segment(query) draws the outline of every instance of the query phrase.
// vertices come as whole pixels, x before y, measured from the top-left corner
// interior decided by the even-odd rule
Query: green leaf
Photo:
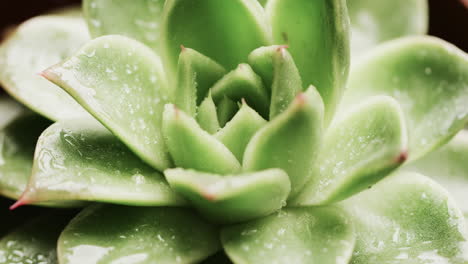
[[[392,97],[383,96],[370,99],[349,112],[339,120],[335,120],[329,128],[325,137],[322,150],[320,152],[314,168],[314,175],[300,194],[292,203],[303,205],[318,205],[332,203],[346,198],[374,184],[402,164],[407,159],[407,132],[402,111],[398,103]]]
[[[197,121],[199,124],[201,128],[202,128],[209,133],[212,134],[216,133],[220,128],[219,122],[218,119],[216,106],[213,100],[212,99],[211,93],[209,93],[209,94],[203,101],[199,107],[198,110],[196,117]]]
[[[353,68],[348,89],[345,95],[342,111],[347,111],[349,106],[363,100],[367,97],[378,95],[386,95],[393,96],[401,105],[405,113],[409,135],[409,151],[411,160],[416,160],[446,142],[461,129],[468,121],[468,59],[468,55],[452,45],[441,40],[429,37],[413,37],[389,42],[371,52]]]
[[[44,129],[50,124],[49,121],[26,110],[18,112],[7,124],[0,126],[0,194],[13,199],[18,199],[25,189],[31,174],[34,151],[37,139]],[[1,112],[1,114],[9,115],[9,112]],[[0,102],[1,106],[5,106],[4,102]]]
[[[164,4],[165,0],[136,0],[132,1],[124,0],[84,0],[82,5],[84,13],[90,33],[94,37],[117,34],[126,36],[137,40],[156,50],[160,47],[160,29]]]
[[[217,111],[218,119],[220,126],[220,127],[224,127],[226,124],[228,122],[234,117],[236,113],[239,109],[239,105],[235,102],[227,97],[228,96],[224,96],[218,104],[217,107]]]
[[[468,204],[465,202],[468,201],[468,131],[462,130],[445,146],[421,159],[403,168],[406,170],[415,171],[430,177],[446,188],[455,199],[461,210],[466,214],[468,213]]]
[[[270,0],[266,7],[267,14],[272,24],[274,44],[287,44],[300,73],[303,83],[306,87],[310,85],[316,86],[322,97],[326,108],[326,116],[325,120],[330,121],[343,92],[348,74],[350,56],[349,51],[349,20],[345,0]]]
[[[199,171],[223,174],[228,174],[240,171],[240,165],[235,156],[218,140],[200,127],[195,120],[180,110],[176,109],[174,105],[168,104],[165,108],[163,120],[163,129],[166,143],[172,158],[177,167],[199,170]]]
[[[91,41],[72,57],[60,64],[50,68],[43,73],[45,77],[61,87],[69,93],[84,107],[139,156],[146,162],[158,169],[162,170],[172,165],[163,140],[161,130],[161,123],[163,107],[168,98],[167,82],[159,57],[149,48],[138,42],[122,36],[104,36]]]
[[[261,47],[254,50],[249,54],[248,58],[248,62],[251,66],[254,71],[261,77],[265,85],[268,89],[267,90],[270,94],[273,81],[273,77],[274,65],[273,61],[274,55],[282,46],[280,45],[273,45],[271,46]]]
[[[428,27],[428,0],[400,0],[386,1],[364,0],[348,0],[347,2],[351,23],[351,48],[353,59],[358,57],[379,44],[386,41],[410,35],[422,35],[426,34]]]
[[[153,205],[179,205],[184,204],[183,199],[171,190],[163,175],[144,163],[113,135],[106,129],[96,122],[75,120],[56,123],[47,129],[38,140],[32,172],[32,176],[27,189],[20,199],[21,203],[25,204],[53,201],[95,201],[144,206]]]
[[[257,132],[247,146],[245,152],[243,161],[244,171],[250,172],[255,171],[272,168],[279,168],[284,170],[290,178],[291,184],[291,197],[297,194],[312,175],[312,166],[315,160],[321,141],[323,130],[323,103],[317,91],[311,86],[306,92],[298,95],[288,109],[271,121]]]
[[[190,47],[213,59],[218,62],[229,70],[246,61],[248,54],[255,48],[268,44],[271,40],[268,24],[261,5],[255,0],[232,0],[228,1],[210,0],[199,1],[185,0],[168,0],[164,8],[162,29],[162,44],[165,51],[166,61],[171,70],[175,68],[180,45]]]
[[[122,264],[134,263],[145,264],[155,263],[162,264],[185,263],[196,263],[215,253],[219,248],[218,234],[216,229],[191,211],[178,208],[157,207],[153,208],[110,206],[97,205],[87,208],[71,221],[60,236],[58,247],[59,263],[64,264],[86,263],[91,264],[105,264],[109,263]]]
[[[243,99],[249,104],[253,106],[263,117],[268,117],[269,100],[269,96],[262,82],[262,79],[256,74],[248,64],[240,64],[236,69],[227,74],[211,88],[213,99],[217,105],[226,96],[234,101],[240,101]]]
[[[345,201],[344,206],[353,215],[357,233],[356,245],[351,263],[355,264],[382,263],[467,263],[461,262],[463,251],[463,245],[466,241],[464,217],[448,194],[443,188],[425,176],[413,173],[399,173],[381,181],[371,189]]]
[[[59,213],[50,214],[36,218],[5,236],[0,241],[0,262],[4,263],[53,264],[58,264],[57,257],[56,246],[59,235],[62,230],[71,218],[69,212],[63,213],[64,212]]]
[[[226,70],[216,62],[192,49],[183,47],[179,57],[177,76],[177,84],[174,88],[172,97],[177,107],[193,117],[195,116],[197,106],[201,103],[214,83],[218,80],[225,74]]]
[[[277,169],[268,170],[252,173],[237,175],[220,175],[204,173],[191,170],[175,169],[170,169],[163,172],[172,187],[193,203],[196,208],[205,216],[211,220],[217,222],[228,223],[244,221],[268,215],[278,210],[286,204],[286,200],[290,191],[290,182],[288,176],[284,171]]]
[[[256,132],[267,123],[258,113],[251,108],[244,102],[243,103],[240,109],[232,119],[219,132],[215,134],[215,137],[223,143],[236,157],[239,161],[243,160],[244,153],[247,145]]]
[[[0,96],[0,128],[2,128],[27,110],[20,104],[8,97],[4,96]]]
[[[38,73],[51,65],[59,62],[74,52],[89,39],[86,26],[79,17],[43,16],[31,19],[19,26],[0,46],[0,82],[7,92],[19,101],[38,113],[52,120],[58,120],[72,118],[89,118],[89,114],[68,95],[58,87],[41,78]]]
[[[270,120],[271,120],[278,115],[287,109],[298,93],[302,91],[302,81],[297,68],[292,57],[285,47],[281,46],[272,54],[273,68],[273,76],[271,89]]]
[[[348,219],[348,215],[333,207],[305,207],[301,208],[288,208],[270,216],[249,222],[226,227],[221,232],[222,243],[229,257],[236,263],[271,263],[286,264],[290,263],[301,264],[347,264],[353,251],[355,239],[354,228]]]

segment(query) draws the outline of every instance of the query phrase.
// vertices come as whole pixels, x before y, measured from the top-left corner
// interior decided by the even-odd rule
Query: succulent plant
[[[468,214],[468,132],[462,130],[468,122],[468,55],[447,42],[427,35],[427,3],[423,0],[376,1],[372,0],[277,0],[83,0],[83,16],[75,8],[34,18],[19,26],[0,47],[0,81],[8,93],[22,104],[4,96],[0,101],[0,195],[18,200],[11,209],[26,205],[57,208],[8,233],[0,241],[0,263],[256,263],[425,263],[468,263],[467,229],[463,213]],[[65,208],[84,208],[78,214]]]

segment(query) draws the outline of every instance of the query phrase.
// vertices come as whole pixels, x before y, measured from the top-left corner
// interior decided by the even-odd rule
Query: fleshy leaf
[[[448,194],[443,188],[428,178],[419,174],[411,173],[398,173],[383,180],[369,190],[363,192],[345,201],[343,206],[353,215],[357,233],[356,245],[351,263],[355,264],[382,263],[417,263],[421,264],[434,263],[466,263],[461,261],[462,248],[466,240],[464,219],[462,214]]]
[[[215,134],[215,137],[223,143],[236,157],[239,161],[243,160],[244,153],[247,145],[256,132],[267,123],[258,113],[251,108],[244,102],[240,109],[232,119],[219,132]]]
[[[273,30],[273,36],[275,44],[284,44],[288,46],[301,75],[302,80],[305,87],[312,85],[316,86],[322,97],[326,108],[326,116],[325,120],[330,121],[343,92],[348,74],[350,56],[349,51],[349,20],[345,0],[270,0],[266,7],[267,15],[271,21]]]
[[[172,97],[176,106],[194,118],[198,106],[206,96],[208,91],[216,81],[220,79],[226,72],[224,68],[209,58],[192,49],[183,47],[179,57],[177,76],[177,84],[174,88]]]
[[[273,54],[273,76],[271,90],[270,116],[270,120],[287,109],[298,93],[302,91],[302,82],[297,68],[292,57],[291,56],[284,46],[280,46]]]
[[[52,120],[58,120],[72,118],[91,118],[87,112],[68,95],[58,87],[38,76],[39,72],[71,55],[84,43],[90,39],[85,24],[80,17],[41,16],[31,19],[19,26],[0,46],[0,82],[9,94],[33,110]]]
[[[42,74],[48,79],[60,86],[70,94],[105,126],[146,162],[160,170],[170,167],[171,163],[162,138],[161,125],[162,114],[164,105],[168,98],[167,83],[160,59],[152,50],[137,41],[121,36],[105,36],[90,41],[73,56],[64,62],[48,69]]]
[[[435,180],[449,191],[451,195],[455,198],[460,209],[466,214],[468,214],[468,186],[468,131],[462,130],[445,146],[421,159],[405,167],[404,169],[418,172],[430,177]]]
[[[248,172],[272,168],[279,168],[284,170],[290,178],[291,184],[291,196],[296,195],[308,180],[312,174],[312,166],[314,162],[320,146],[323,130],[323,103],[317,91],[311,86],[305,93],[299,94],[289,107],[283,113],[279,115],[258,131],[247,145],[243,161],[244,170]]]
[[[241,101],[242,98],[265,117],[268,117],[269,100],[269,96],[262,82],[262,80],[252,69],[248,64],[240,64],[236,69],[227,74],[212,87],[212,93],[213,99],[217,104],[226,96],[234,101]]]
[[[228,223],[244,221],[268,215],[276,211],[284,206],[290,190],[290,182],[288,176],[284,171],[277,169],[273,169],[246,174],[236,175],[220,175],[204,173],[191,170],[175,169],[168,169],[164,173],[172,188],[177,191],[194,204],[196,208],[208,218],[216,222]]]
[[[224,96],[218,104],[217,107],[218,122],[219,120],[220,127],[224,127],[226,124],[228,122],[234,117],[239,108],[238,104],[226,96]]]
[[[386,1],[364,0],[348,0],[347,2],[351,23],[351,48],[353,60],[376,46],[380,43],[401,37],[412,35],[421,35],[426,34],[428,26],[428,4],[427,0],[398,0]]]
[[[232,0],[228,1],[210,0],[199,1],[187,0],[167,0],[164,10],[162,29],[162,44],[165,51],[166,61],[171,69],[175,69],[180,44],[196,50],[218,62],[229,70],[246,61],[249,53],[256,48],[268,44],[271,40],[268,25],[261,5],[255,0]]]
[[[0,241],[0,262],[4,263],[53,264],[58,264],[56,248],[57,241],[62,230],[71,218],[70,212],[53,213],[35,219],[27,223],[5,236]]]
[[[145,264],[155,263],[162,264],[185,263],[196,263],[215,253],[219,248],[218,234],[217,230],[190,210],[175,208],[158,207],[152,208],[95,205],[87,208],[74,218],[61,234],[58,245],[59,263],[64,264],[105,264],[109,263],[122,264],[134,263]]]
[[[165,108],[163,122],[164,137],[168,148],[172,158],[177,167],[199,170],[199,171],[223,174],[228,174],[240,171],[240,165],[235,156],[218,140],[200,127],[195,120],[180,110],[176,109],[174,105],[168,104]]]
[[[226,227],[221,231],[221,239],[228,256],[236,263],[271,263],[286,264],[290,263],[301,264],[347,264],[351,257],[355,241],[354,229],[352,223],[348,220],[349,216],[337,208],[329,207],[304,207],[302,208],[290,208],[284,209],[273,215],[249,222]]]
[[[179,205],[184,204],[183,199],[171,190],[163,175],[143,162],[112,134],[97,122],[75,120],[56,123],[48,128],[40,137],[37,144],[31,178],[28,188],[22,196],[20,202],[24,204],[52,201],[95,201],[144,206],[153,205]]]
[[[344,199],[374,184],[402,164],[407,158],[407,132],[402,111],[398,103],[391,97],[384,96],[373,98],[354,109],[340,120],[335,120],[328,129],[324,140],[323,147],[319,153],[313,176],[301,193],[292,203],[303,205],[316,205],[327,204]]]
[[[346,112],[349,106],[363,100],[367,97],[378,95],[386,95],[393,96],[401,105],[405,113],[409,135],[409,151],[411,160],[416,160],[446,142],[461,129],[468,121],[468,68],[468,55],[450,44],[432,37],[413,37],[389,42],[381,46],[370,53],[354,67],[344,99],[342,111]]]
[[[201,128],[202,128],[209,133],[212,134],[216,133],[220,128],[219,122],[218,119],[216,106],[213,100],[212,99],[211,92],[203,101],[200,105],[196,116],[197,121],[199,124]]]
[[[0,126],[0,194],[13,199],[18,199],[24,190],[30,177],[33,160],[34,151],[37,139],[42,132],[50,123],[49,121],[28,111],[23,110],[16,113],[14,117],[6,124]],[[1,111],[0,115],[9,115],[9,113]],[[5,106],[2,101],[0,105]]]
[[[93,37],[99,37],[105,35],[123,35],[137,40],[156,50],[160,47],[160,27],[165,0],[139,0],[135,1],[121,0],[83,0],[83,10],[88,26],[90,32]]]

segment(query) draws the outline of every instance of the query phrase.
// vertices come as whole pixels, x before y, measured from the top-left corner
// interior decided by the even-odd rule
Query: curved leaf
[[[60,233],[70,219],[70,213],[58,213],[50,214],[37,218],[18,228],[4,237],[0,241],[0,263],[17,263],[40,264],[58,264],[56,248],[57,241]]]
[[[342,111],[347,111],[349,106],[363,100],[367,97],[378,95],[386,95],[393,96],[401,105],[405,113],[409,135],[409,151],[411,160],[416,160],[447,141],[461,129],[468,122],[468,59],[468,55],[450,44],[438,39],[427,37],[413,37],[389,42],[376,49],[353,68],[348,89],[345,95]]]
[[[163,142],[161,131],[161,123],[163,107],[168,98],[167,84],[159,57],[149,48],[138,42],[122,36],[104,36],[91,41],[72,57],[60,64],[50,68],[43,73],[46,78],[60,86],[70,94],[104,125],[146,162],[158,169],[162,170],[172,165]]]
[[[466,241],[464,217],[448,194],[443,188],[428,178],[414,173],[400,173],[387,178],[380,182],[371,189],[345,201],[344,206],[353,215],[356,226],[357,234],[356,246],[351,263],[355,264],[382,263],[413,263],[417,264],[438,263],[462,263],[463,245]]]
[[[374,184],[402,164],[407,158],[407,134],[404,117],[401,109],[397,102],[391,97],[383,96],[371,99],[350,112],[340,120],[335,120],[327,130],[322,149],[319,153],[315,168],[315,174],[300,194],[292,203],[303,205],[318,205],[332,203],[346,198]]]
[[[59,62],[74,52],[84,43],[89,40],[86,26],[80,18],[73,17],[44,16],[31,19],[19,26],[0,46],[0,82],[9,94],[33,110],[53,120],[57,120],[82,117],[86,118],[91,116],[68,95],[58,87],[44,80],[37,74],[49,66]]]
[[[245,171],[249,172],[272,168],[279,168],[284,170],[290,178],[291,184],[291,196],[296,195],[308,180],[312,174],[312,168],[317,153],[320,146],[323,129],[323,103],[317,91],[311,86],[305,93],[299,94],[289,107],[281,114],[271,121],[257,132],[247,146],[244,154],[243,165]]]
[[[238,104],[226,96],[224,96],[218,104],[217,107],[217,114],[220,127],[224,127],[228,121],[229,122],[235,115],[237,111],[238,112],[239,108],[239,104]]]
[[[194,204],[197,209],[210,219],[216,222],[230,223],[244,221],[268,215],[278,210],[286,204],[286,200],[290,191],[290,182],[288,176],[284,171],[277,169],[268,170],[247,174],[221,176],[223,175],[209,174],[191,170],[175,169],[168,169],[164,173],[171,186]]]
[[[325,120],[330,121],[343,92],[348,74],[350,56],[349,51],[349,20],[345,0],[270,0],[266,7],[267,14],[271,21],[273,30],[273,36],[275,44],[284,44],[288,46],[301,75],[302,81],[306,87],[312,85],[316,86],[322,97],[326,108],[326,116]]]
[[[163,129],[166,143],[172,158],[177,167],[199,170],[199,171],[223,174],[228,174],[240,171],[240,165],[235,156],[218,140],[200,127],[195,120],[173,106],[169,104],[165,107],[163,122]]]
[[[162,17],[162,13],[165,0],[135,0],[131,1],[125,0],[84,0],[82,5],[85,18],[87,22],[90,33],[94,37],[117,34],[126,36],[137,40],[156,50],[160,47],[160,29]]]
[[[48,128],[40,137],[37,144],[32,172],[32,176],[27,189],[19,201],[24,204],[52,201],[95,201],[144,206],[153,205],[179,205],[184,204],[183,199],[171,190],[163,175],[144,163],[137,157],[122,143],[106,129],[96,122],[75,120],[56,123]]]
[[[213,100],[212,99],[211,92],[203,101],[200,105],[196,116],[197,121],[199,124],[201,128],[202,128],[209,133],[212,134],[216,133],[220,128],[219,122],[218,119],[216,106]]]
[[[31,170],[33,162],[34,151],[38,137],[50,123],[45,119],[28,111],[21,111],[14,116],[10,122],[0,127],[0,194],[13,199],[18,199],[25,189],[31,174]],[[9,113],[1,112],[2,115]]]
[[[348,0],[347,2],[351,23],[351,48],[353,59],[368,51],[380,43],[401,37],[411,35],[421,35],[426,34],[428,27],[428,4],[427,0],[399,0],[387,1],[365,0]]]
[[[173,100],[176,106],[191,116],[194,117],[198,106],[203,100],[214,83],[225,74],[226,70],[216,62],[192,49],[182,47],[178,63],[177,82],[172,95]]]
[[[256,132],[267,123],[259,114],[252,109],[244,102],[236,114],[219,132],[215,134],[215,137],[223,143],[236,157],[239,161],[243,160],[244,153],[247,145]]]
[[[261,5],[255,0],[232,0],[228,1],[208,0],[201,1],[185,0],[168,0],[165,5],[162,29],[162,42],[166,57],[166,62],[171,69],[175,69],[180,45],[190,47],[213,59],[218,62],[229,70],[234,68],[240,63],[246,61],[248,54],[255,48],[268,44],[270,40],[269,29]],[[194,32],[198,32],[195,38]]]
[[[435,180],[449,191],[451,195],[455,198],[460,209],[466,214],[468,213],[468,204],[465,202],[468,201],[468,131],[462,130],[446,145],[438,150],[415,162],[403,168],[406,170],[415,171],[430,177]]]
[[[336,208],[330,207],[306,207],[302,208],[287,208],[273,215],[253,221],[224,228],[221,233],[221,239],[228,256],[236,263],[271,263],[286,264],[290,263],[301,264],[347,264],[352,254],[355,240],[354,229],[346,214]]]
[[[96,205],[87,208],[71,221],[61,235],[58,244],[59,263],[64,264],[105,264],[109,263],[122,264],[134,263],[145,264],[155,263],[162,264],[185,263],[196,263],[213,254],[219,249],[218,235],[216,229],[191,211],[175,208],[150,208]]]

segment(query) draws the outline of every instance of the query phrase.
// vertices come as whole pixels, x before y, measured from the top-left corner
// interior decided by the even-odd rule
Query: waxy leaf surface
[[[112,35],[114,34],[123,35],[137,40],[156,50],[160,47],[160,31],[163,7],[165,0],[134,0],[130,1],[126,0],[83,0],[83,11],[92,37],[99,37],[105,35]]]
[[[409,135],[409,154],[411,160],[416,160],[446,142],[461,129],[468,122],[468,68],[468,55],[450,44],[432,37],[413,37],[393,41],[382,45],[370,53],[353,68],[341,111],[346,112],[350,106],[359,102],[370,96],[381,95],[388,95],[394,97],[400,104],[405,114]]]
[[[222,143],[213,136],[201,128],[195,120],[171,104],[167,104],[165,108],[163,122],[163,128],[167,146],[173,160],[177,167],[199,170],[199,171],[223,174],[228,174],[237,172],[241,169],[239,162],[229,149],[225,147]]]
[[[216,133],[220,128],[217,112],[216,106],[212,98],[211,94],[209,94],[203,101],[200,105],[198,109],[196,117],[197,121],[201,128],[202,128],[209,133],[212,134]]]
[[[386,263],[405,264],[450,263],[457,264],[466,261],[463,257],[466,238],[465,221],[462,214],[447,192],[440,186],[430,179],[422,175],[414,173],[398,173],[383,180],[369,190],[363,192],[345,201],[343,206],[353,215],[357,233],[356,245],[351,264]]]
[[[455,198],[460,209],[466,214],[468,213],[468,131],[462,130],[446,145],[436,151],[429,154],[425,157],[405,167],[404,170],[415,171],[430,177],[447,189],[450,194]]]
[[[348,197],[374,184],[404,162],[407,157],[407,133],[402,110],[396,101],[392,97],[383,96],[371,99],[353,110],[340,120],[335,120],[328,129],[324,140],[323,147],[320,152],[314,168],[314,174],[299,196],[294,200],[294,204],[320,205],[335,202]]]
[[[165,57],[169,67],[175,70],[180,45],[192,48],[211,58],[230,70],[237,66],[240,62],[245,62],[249,53],[256,48],[269,44],[271,38],[262,6],[255,0],[232,0],[228,1],[210,0],[199,1],[189,0],[168,0],[165,5],[162,29],[162,38]]]
[[[50,68],[43,73],[45,77],[60,86],[71,95],[105,126],[146,162],[158,169],[162,170],[172,165],[166,150],[161,132],[162,111],[165,103],[168,99],[167,83],[160,59],[151,49],[138,42],[123,36],[105,36],[90,41],[73,56],[62,63]]]
[[[348,74],[350,56],[349,51],[349,20],[345,0],[270,0],[266,7],[267,16],[271,20],[275,44],[284,44],[288,46],[301,75],[304,87],[311,85],[316,86],[322,97],[326,107],[326,120],[331,120],[336,107],[344,90]]]
[[[259,264],[268,263],[287,264],[291,263],[300,264],[347,264],[352,254],[355,240],[354,229],[348,215],[336,208],[330,207],[305,207],[301,208],[287,208],[267,217],[244,223],[223,228],[221,235],[222,244],[228,255],[235,263],[254,263]]]
[[[208,218],[216,222],[228,223],[244,221],[268,215],[276,211],[284,206],[290,190],[290,182],[288,176],[284,171],[277,169],[273,169],[251,173],[235,175],[220,175],[204,173],[191,170],[175,169],[168,169],[164,173],[172,188],[176,190],[193,203],[196,208]]]
[[[58,87],[40,77],[38,73],[50,66],[59,62],[72,54],[89,39],[85,23],[78,17],[43,16],[31,19],[19,26],[0,46],[0,82],[7,92],[31,109],[52,120],[58,120],[72,118],[90,118],[89,114],[68,95]]]
[[[136,156],[116,137],[96,121],[84,121],[75,120],[56,123],[47,129],[38,140],[32,172],[32,176],[27,189],[21,198],[22,203],[35,203],[47,201],[65,201],[70,200],[95,201],[144,206],[153,205],[177,205],[184,204],[183,199],[171,190],[163,175],[143,162]]]
[[[291,196],[296,195],[312,175],[312,167],[320,146],[323,129],[323,114],[324,112],[323,103],[317,91],[311,86],[305,93],[299,94],[289,107],[282,113],[259,130],[247,145],[243,160],[243,170],[249,172],[272,168],[279,168],[284,170],[290,178],[291,184]]]
[[[142,264],[168,264],[179,263],[183,264],[196,263],[215,253],[219,248],[218,234],[216,229],[196,214],[188,210],[177,208],[155,207],[156,208],[112,206],[98,205],[87,208],[74,218],[61,234],[58,245],[59,260],[61,264],[106,264],[110,263],[121,264],[135,263]]]
[[[428,0],[394,0],[390,1],[380,0],[348,0],[347,2],[351,24],[351,48],[353,59],[357,58],[379,44],[386,41],[410,35],[421,35],[426,34],[428,26]]]

